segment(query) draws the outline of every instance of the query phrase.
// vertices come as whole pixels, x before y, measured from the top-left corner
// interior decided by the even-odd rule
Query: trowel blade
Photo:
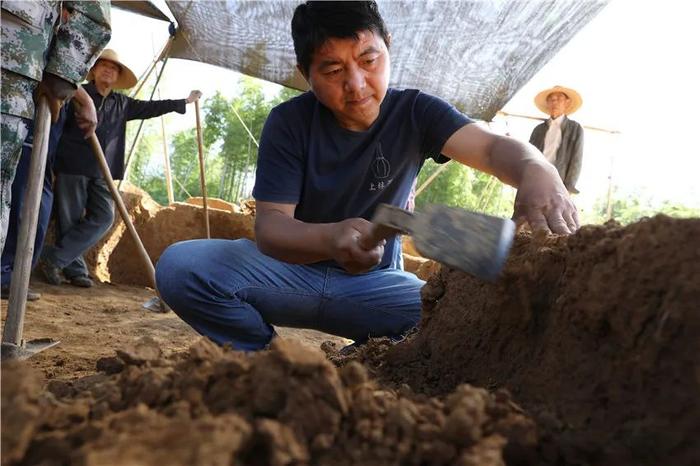
[[[158,313],[166,313],[171,310],[160,298],[156,296],[143,303],[142,307],[150,311]]]
[[[383,204],[378,207],[372,221],[406,232],[412,236],[414,244],[419,253],[426,257],[474,275],[480,279],[493,280],[498,276],[507,258],[515,232],[515,224],[512,220],[469,211],[462,209],[437,205],[428,205],[422,211],[410,213],[399,208]]]

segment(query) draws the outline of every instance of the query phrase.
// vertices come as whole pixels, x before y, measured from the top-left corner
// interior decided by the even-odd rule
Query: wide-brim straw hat
[[[106,60],[117,64],[120,68],[120,72],[117,80],[112,87],[114,89],[127,89],[136,85],[137,81],[136,77],[129,67],[124,64],[120,59],[116,51],[109,49],[104,49],[102,53],[96,62],[100,60]],[[94,81],[94,66],[89,72],[86,79],[89,81]]]
[[[546,89],[538,93],[535,97],[534,102],[538,109],[544,113],[549,115],[549,109],[547,108],[546,101],[548,96],[553,93],[560,92],[566,95],[570,100],[569,106],[565,112],[566,115],[572,114],[580,108],[582,104],[582,99],[579,93],[573,89],[557,85],[556,86]]]

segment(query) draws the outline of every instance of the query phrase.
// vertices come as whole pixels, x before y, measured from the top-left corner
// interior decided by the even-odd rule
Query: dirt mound
[[[1,440],[2,464],[11,464],[22,459],[33,437],[42,412],[39,406],[39,399],[41,391],[41,378],[38,373],[27,369],[24,364],[11,361],[2,361],[2,370],[1,399],[2,416],[0,416],[1,428],[0,436]]]
[[[184,354],[165,359],[153,340],[145,339],[119,352],[119,357],[100,361],[100,366],[115,374],[102,374],[70,382],[52,381],[40,399],[33,395],[24,402],[29,412],[42,411],[40,422],[32,414],[31,435],[19,432],[19,425],[3,420],[3,452],[6,452],[5,438],[23,438],[10,458],[3,455],[3,464],[162,465],[336,465],[502,465],[505,454],[511,463],[532,463],[536,435],[534,425],[503,391],[494,394],[463,384],[441,400],[416,394],[406,387],[394,391],[380,389],[358,362],[350,363],[339,371],[319,352],[289,340],[276,340],[270,350],[254,354],[226,351],[203,339]],[[3,392],[3,401],[23,397],[19,384],[10,384]],[[29,380],[21,367],[12,366],[4,373],[4,379]]]
[[[409,343],[392,346],[384,355],[383,375],[395,383],[408,383],[417,391],[430,394],[446,393],[462,382],[492,389],[505,388],[534,416],[543,437],[541,460],[551,464],[700,464],[700,402],[700,219],[675,219],[659,216],[622,228],[614,225],[585,227],[571,237],[519,237],[501,280],[489,284],[445,267],[423,289],[424,311],[421,331]]]
[[[169,245],[179,241],[205,238],[204,213],[202,206],[185,203],[174,203],[167,207],[160,206],[144,191],[131,185],[125,184],[122,190],[122,196],[133,223],[151,259],[155,262]],[[132,285],[150,286],[148,277],[141,263],[139,254],[122,220],[117,213],[113,227],[85,256],[91,270],[91,274],[101,281]],[[246,203],[240,209],[241,213],[231,212],[232,208],[225,210],[215,206],[234,205],[213,198],[209,210],[210,233],[212,238],[236,239],[241,238],[254,239],[254,204]],[[196,203],[195,197],[191,202]]]
[[[204,222],[204,210],[200,207],[182,203],[175,203],[167,207],[162,208],[148,221],[135,225],[138,233],[151,259],[155,263],[166,248],[176,242],[193,239],[201,239],[206,237]],[[107,265],[110,272],[110,281],[126,284],[149,286],[148,277],[140,261],[135,244],[125,233],[111,251]],[[211,237],[229,239],[254,238],[254,216],[232,213],[217,209],[209,209],[209,218]]]
[[[233,213],[241,213],[241,208],[237,205],[221,199],[215,198],[207,198],[207,209],[217,209],[222,210]],[[184,201],[184,203],[197,206],[203,207],[203,202],[204,202],[202,197],[190,197]]]
[[[182,203],[176,202],[166,207],[160,206],[144,191],[130,184],[124,184],[121,194],[130,217],[151,259],[155,263],[166,248],[174,242],[206,238],[202,197],[193,197]],[[121,218],[117,213],[112,227],[98,243],[86,253],[85,258],[92,276],[103,282],[109,282],[130,285],[151,286],[137,250]],[[246,200],[237,205],[212,197],[208,201],[210,232],[212,238],[232,239],[245,238],[254,240],[255,200]],[[405,255],[406,270],[414,273],[425,280],[435,271],[437,264],[421,257],[416,257]],[[46,241],[53,242],[53,236]]]

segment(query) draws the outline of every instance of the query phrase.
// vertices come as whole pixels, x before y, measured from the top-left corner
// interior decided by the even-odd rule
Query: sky
[[[606,195],[610,182],[621,195],[644,195],[659,203],[666,200],[700,209],[700,149],[695,142],[697,132],[696,114],[700,109],[699,83],[700,3],[694,0],[613,0],[545,65],[502,109],[509,113],[545,117],[534,105],[533,98],[539,91],[557,84],[576,89],[583,96],[583,107],[570,117],[583,125],[619,131],[619,135],[586,129],[583,167],[578,187],[581,192],[575,200],[581,210],[590,209],[597,198]],[[116,49],[138,77],[167,41],[167,24],[112,8],[113,37],[108,47]],[[160,86],[160,98],[185,98],[191,89],[201,89],[205,98],[219,91],[229,97],[236,96],[239,74],[222,68],[185,60],[170,59]],[[491,125],[493,130],[527,141],[537,120],[497,117]],[[167,115],[166,122],[169,133],[195,127],[193,111],[183,115]],[[264,88],[274,94],[280,87],[271,83]],[[163,2],[155,2],[164,9]]]

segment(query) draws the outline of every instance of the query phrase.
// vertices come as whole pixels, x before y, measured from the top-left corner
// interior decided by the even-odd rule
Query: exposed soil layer
[[[154,296],[153,291],[145,288],[125,285],[98,284],[88,289],[69,285],[53,286],[36,279],[31,284],[32,289],[41,293],[41,300],[27,303],[23,338],[28,340],[48,337],[60,341],[60,345],[34,355],[27,361],[30,366],[40,371],[47,380],[70,380],[95,374],[98,359],[115,355],[115,349],[133,345],[136,340],[147,336],[158,342],[166,355],[186,351],[198,337],[197,333],[174,313],[156,313],[143,309],[142,304]],[[317,349],[324,342],[330,342],[339,348],[349,344],[350,340],[307,329],[275,327],[280,337],[294,339]],[[2,319],[6,319],[7,301],[2,300]]]
[[[189,200],[194,204],[184,203],[175,203],[167,207],[163,207],[153,201],[147,193],[132,186],[125,186],[122,196],[133,223],[151,260],[155,263],[166,248],[173,243],[186,240],[206,238],[203,208],[197,205],[197,198]],[[131,285],[150,286],[149,279],[136,248],[121,218],[117,216],[114,225],[98,244],[89,251],[86,257],[92,273],[98,280]],[[211,199],[208,211],[211,237],[227,239],[254,238],[254,209],[237,207],[238,212],[232,212],[233,205],[217,199]],[[217,208],[225,206],[228,210]]]
[[[158,204],[144,191],[130,184],[125,184],[120,192],[128,213],[151,260],[154,264],[169,245],[181,241],[206,238],[206,232],[202,197],[190,198],[183,203],[177,202],[165,207]],[[137,249],[120,216],[117,214],[113,226],[97,244],[87,252],[85,256],[91,275],[101,281],[129,285],[152,286]],[[246,200],[237,205],[212,197],[208,201],[209,226],[211,238],[228,239],[246,238],[254,240],[255,200]],[[406,256],[406,270],[413,272],[425,280],[434,269],[437,264],[421,257]],[[416,253],[409,240],[405,245],[406,251]]]
[[[506,387],[536,420],[542,436],[541,461],[553,464],[700,464],[700,250],[700,219],[682,220],[659,216],[623,228],[613,225],[584,227],[572,237],[519,236],[502,278],[495,283],[485,283],[446,267],[431,278],[422,293],[424,304],[422,329],[410,342],[380,348],[381,355],[365,351],[360,357],[369,361],[382,378],[395,386],[405,382],[418,392],[434,395],[448,393],[462,382],[494,390]]]
[[[504,455],[511,464],[533,464],[536,438],[534,425],[503,391],[493,393],[464,384],[439,400],[416,394],[406,387],[399,390],[383,390],[369,378],[363,366],[354,361],[337,370],[322,353],[290,340],[276,340],[270,350],[250,355],[224,350],[203,338],[186,353],[164,358],[156,341],[146,337],[98,363],[105,373],[72,381],[51,381],[45,393],[27,365],[3,364],[3,383],[2,402],[12,410],[2,416],[3,464],[158,465],[334,465],[502,465]]]

